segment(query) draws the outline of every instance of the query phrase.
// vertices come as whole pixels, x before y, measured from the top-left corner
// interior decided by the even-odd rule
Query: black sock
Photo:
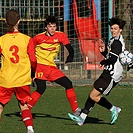
[[[86,102],[85,105],[84,109],[82,111],[83,113],[88,114],[92,109],[94,107],[95,101],[94,101],[89,97]]]
[[[106,98],[102,97],[101,98],[99,101],[99,102],[96,103],[103,107],[107,108],[109,111],[111,109],[112,105]]]

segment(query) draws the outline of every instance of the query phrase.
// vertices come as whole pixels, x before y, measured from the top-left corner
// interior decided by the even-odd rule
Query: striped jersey
[[[116,57],[117,59],[115,63],[111,63],[104,66],[104,70],[108,70],[109,71],[111,76],[114,80],[115,82],[119,82],[122,78],[123,68],[119,60],[119,55],[125,48],[125,43],[122,35],[119,36],[111,38],[109,43],[108,46],[108,53],[106,55],[106,59],[108,59],[108,60],[112,57]]]

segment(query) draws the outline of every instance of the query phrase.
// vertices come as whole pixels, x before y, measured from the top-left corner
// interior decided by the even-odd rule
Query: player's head
[[[15,10],[12,9],[8,11],[7,10],[6,17],[7,31],[9,32],[13,32],[15,29],[15,25],[17,28],[19,23],[20,17],[19,13]]]
[[[46,28],[48,24],[49,26],[50,22],[52,24],[56,24],[56,27],[58,25],[58,21],[57,17],[53,16],[54,15],[51,15],[47,16],[45,22],[44,21],[45,25]]]
[[[119,36],[123,29],[126,23],[125,21],[116,17],[112,17],[114,18],[109,19],[110,30],[113,37]]]
[[[116,24],[120,27],[119,28],[123,30],[124,27],[126,23],[127,22],[123,20],[118,18],[119,17],[114,17],[110,19],[109,18],[109,23],[110,27],[115,24]]]
[[[51,16],[47,16],[47,17],[44,23],[45,23],[45,30],[46,30],[48,35],[50,35],[50,36],[54,34],[57,28],[58,23],[58,19],[54,16],[50,15]]]

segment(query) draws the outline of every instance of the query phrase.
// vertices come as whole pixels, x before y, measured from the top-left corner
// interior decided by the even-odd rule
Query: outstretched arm
[[[114,46],[111,47],[111,51],[107,54],[109,54],[107,59],[106,60],[102,60],[100,63],[101,66],[106,65],[113,64],[117,61],[117,57],[118,59],[120,52],[121,54],[122,49],[122,45],[120,41],[116,40],[115,40],[112,45]]]

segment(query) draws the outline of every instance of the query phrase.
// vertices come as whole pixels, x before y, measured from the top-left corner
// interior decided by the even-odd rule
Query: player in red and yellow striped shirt
[[[16,97],[19,102],[19,105],[22,112],[22,119],[27,128],[28,132],[29,133],[34,133],[32,115],[27,105],[27,101],[28,102],[32,99],[30,95],[31,71],[31,65],[34,71],[36,68],[36,61],[34,45],[33,40],[32,38],[26,35],[21,33],[18,31],[18,27],[20,20],[20,16],[18,12],[14,10],[9,10],[6,15],[7,32],[6,34],[0,37],[0,52],[2,61],[1,68],[1,72],[0,87],[1,85],[0,92],[0,118],[3,111],[4,106],[10,101],[12,95],[15,94]]]
[[[69,53],[69,55],[68,55],[65,63],[72,62],[73,60],[74,55],[74,51],[65,33],[58,31],[56,31],[57,25],[57,21],[56,17],[52,16],[48,16],[45,21],[45,26],[46,32],[41,33],[37,35],[33,38],[35,46],[36,46],[36,52],[37,64],[35,80],[37,87],[37,88],[32,94],[32,99],[28,104],[31,109],[36,103],[44,92],[46,88],[46,81],[49,81],[54,82],[64,87],[66,91],[66,96],[70,104],[71,108],[73,112],[77,112],[79,110],[75,92],[71,81],[70,81],[62,71],[57,68],[55,63],[54,60],[58,53],[59,53],[61,43],[64,47],[65,46]]]

